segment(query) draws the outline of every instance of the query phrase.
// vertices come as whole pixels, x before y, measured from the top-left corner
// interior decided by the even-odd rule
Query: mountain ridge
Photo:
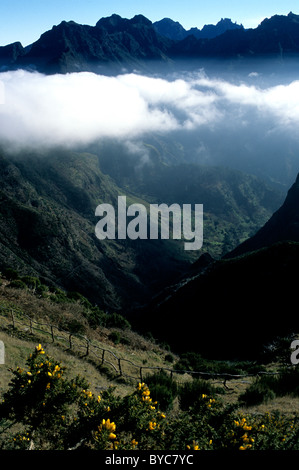
[[[243,26],[233,22],[228,18],[222,18],[216,25],[208,24],[204,25],[202,29],[196,28],[198,27],[193,27],[187,30],[178,22],[173,21],[171,18],[163,18],[162,20],[154,22],[153,25],[156,30],[160,35],[168,37],[170,39],[178,41],[184,39],[188,36],[193,35],[198,39],[200,38],[205,39],[209,39],[213,38],[222,34],[228,30],[237,29],[243,28]]]
[[[245,241],[225,256],[225,257],[230,258],[260,249],[284,241],[292,241],[299,242],[299,215],[298,211],[299,199],[299,173],[294,183],[288,191],[284,202],[280,207],[271,217],[267,222],[256,234]]]
[[[141,331],[148,326],[146,320],[150,314],[153,334],[167,341],[175,351],[194,351],[211,358],[222,357],[232,359],[237,358],[257,359],[265,347],[279,337],[297,334],[299,330],[299,324],[296,313],[297,297],[297,269],[299,258],[299,174],[295,182],[289,190],[284,202],[257,233],[219,260],[214,260],[208,257],[201,257],[186,276],[156,297],[143,310],[131,311],[129,318],[133,325]],[[179,318],[179,327],[171,328],[173,318]],[[281,314],[287,315],[287,321],[283,321]]]
[[[23,274],[37,276],[44,279],[46,284],[52,284],[66,290],[75,290],[109,311],[131,308],[135,304],[144,304],[156,293],[182,275],[196,259],[197,253],[184,253],[182,240],[98,240],[95,236],[95,227],[98,220],[95,216],[95,210],[99,203],[109,203],[116,207],[118,195],[126,195],[128,203],[138,202],[148,207],[149,203],[158,202],[163,195],[150,196],[146,187],[130,184],[131,188],[109,175],[96,154],[57,150],[36,155],[29,152],[12,158],[2,153],[0,160],[0,236],[0,265],[14,268]],[[259,195],[255,194],[254,204],[250,200],[250,194],[256,193],[258,182],[256,178],[239,174],[238,178],[233,172],[211,169],[207,171],[186,168],[185,182],[190,184],[191,192],[186,189],[180,196],[179,202],[183,204],[189,191],[192,205],[200,196],[207,201],[205,216],[205,235],[212,254],[213,244],[215,252],[222,250],[225,244],[236,246],[237,240],[250,230],[257,229],[273,212],[273,198],[279,198],[275,191],[262,184]],[[168,174],[165,169],[161,185],[173,180],[173,172],[170,166]],[[228,232],[232,226],[235,231],[234,240],[227,240],[224,231]],[[226,210],[226,215],[216,211],[216,199]],[[247,188],[247,199],[239,192]],[[252,221],[248,222],[248,213],[252,213]],[[241,198],[242,203],[239,208],[237,201]],[[180,167],[177,174],[183,174]],[[159,164],[155,171],[160,172]],[[224,182],[217,188],[224,177]],[[167,200],[168,205],[174,201]]]
[[[287,16],[277,15],[265,20],[255,29],[245,29],[230,22],[224,25],[226,19],[221,21],[218,28],[220,35],[208,38],[196,37],[196,31],[179,40],[174,40],[162,35],[157,32],[157,26],[142,15],[136,15],[131,19],[125,19],[117,15],[100,19],[95,26],[81,25],[72,21],[64,21],[50,30],[42,34],[40,38],[28,47],[24,48],[20,43],[16,42],[10,45],[0,47],[0,66],[4,71],[19,68],[25,68],[48,74],[84,71],[92,71],[98,73],[120,73],[124,71],[147,70],[147,64],[164,65],[170,65],[183,58],[235,58],[246,57],[250,58],[266,55],[280,57],[290,54],[299,54],[299,16],[290,12]]]

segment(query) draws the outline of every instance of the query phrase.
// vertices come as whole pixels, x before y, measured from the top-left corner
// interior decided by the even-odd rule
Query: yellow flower
[[[60,368],[57,364],[54,369],[53,374],[54,374],[59,371],[60,371]]]
[[[116,429],[116,426],[114,422],[110,422],[110,419],[105,420],[104,418],[102,421],[102,424],[100,428],[101,431],[102,427],[106,427],[105,428],[113,433]]]
[[[97,402],[100,403],[101,399],[101,398],[100,394],[97,398]]]
[[[252,429],[252,426],[244,425],[243,428],[245,431],[248,431]]]
[[[187,445],[187,449],[189,450],[193,449],[191,450],[200,450],[199,446],[197,442],[193,440],[192,447],[189,445]]]
[[[156,427],[156,422],[154,422],[150,421],[149,424],[149,430],[154,430]]]
[[[109,435],[109,439],[116,439],[116,435],[115,434],[111,432]]]
[[[138,443],[134,438],[131,442],[131,444],[134,446],[132,447],[136,447],[138,444]]]
[[[45,354],[45,353],[40,343],[36,348],[37,352],[41,354]]]

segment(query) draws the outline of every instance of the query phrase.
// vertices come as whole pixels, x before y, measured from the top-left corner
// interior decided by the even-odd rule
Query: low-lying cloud
[[[137,142],[143,135],[151,133],[165,134],[175,132],[185,132],[191,136],[197,135],[197,143],[193,153],[206,158],[225,152],[225,146],[253,153],[258,141],[270,144],[270,139],[280,134],[280,146],[289,145],[289,138],[298,145],[296,133],[299,122],[299,81],[280,84],[278,79],[276,84],[266,87],[259,86],[259,74],[254,71],[246,75],[246,79],[238,83],[234,80],[208,77],[203,71],[171,79],[149,77],[136,74],[125,74],[114,77],[108,77],[86,72],[51,76],[19,70],[0,74],[0,81],[4,97],[4,103],[0,105],[0,142],[15,147],[26,145],[37,147],[42,145],[48,147],[59,145],[73,146],[90,144],[100,139],[107,138]],[[132,144],[132,152],[137,152],[136,144]]]

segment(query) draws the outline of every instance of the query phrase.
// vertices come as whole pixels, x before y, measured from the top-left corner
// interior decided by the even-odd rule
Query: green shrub
[[[282,370],[278,375],[262,375],[255,380],[239,398],[239,401],[248,406],[264,403],[276,397],[281,397],[286,395],[299,396],[299,373],[298,368],[294,367],[295,368],[286,369]]]
[[[225,406],[218,398],[202,393],[198,398],[196,408],[192,407],[186,412],[182,411],[167,414],[160,410],[153,395],[154,381],[150,387],[144,383],[140,383],[124,396],[110,388],[99,393],[93,393],[85,379],[79,375],[73,378],[68,378],[68,369],[54,358],[47,355],[40,344],[28,357],[25,367],[12,370],[12,378],[6,392],[0,398],[0,450],[7,450],[100,450],[180,451],[209,450],[299,450],[299,423],[298,416],[283,416],[278,413],[246,414],[239,412],[234,405]],[[167,379],[159,374],[152,378],[158,384],[166,384]]]
[[[16,269],[10,268],[2,268],[2,273],[7,280],[15,280],[19,279],[19,274]]]
[[[130,323],[129,322],[126,318],[119,314],[115,313],[111,314],[106,314],[106,327],[111,328],[130,329],[131,327]]]
[[[174,358],[172,354],[166,354],[165,357],[165,361],[172,363],[174,362]]]
[[[9,283],[8,287],[19,289],[26,289],[27,287],[27,286],[24,282],[19,279],[15,280],[14,280]]]
[[[161,409],[165,411],[171,408],[173,403],[174,398],[177,396],[178,390],[178,385],[167,372],[161,370],[161,371],[151,375],[147,375],[144,379],[151,391],[152,398],[159,403]]]
[[[290,395],[299,397],[299,367],[290,367],[292,368],[282,370],[278,376],[275,385],[275,393],[279,396]]]
[[[119,344],[121,340],[121,336],[119,332],[118,331],[114,331],[110,333],[108,337],[110,341],[111,340],[114,344]]]
[[[72,300],[79,302],[86,308],[92,308],[92,305],[88,299],[81,294],[77,292],[69,292],[66,294],[69,299]]]
[[[69,301],[68,296],[67,298],[67,293],[61,289],[60,289],[56,287],[51,287],[50,291],[53,293],[50,295],[50,299],[54,302],[59,304],[62,303],[68,303]]]
[[[29,289],[36,290],[36,288],[40,286],[41,285],[40,281],[37,277],[29,276],[23,276],[19,279],[21,279],[21,281],[25,283]]]
[[[239,396],[239,402],[247,406],[252,406],[261,404],[266,403],[270,400],[275,399],[275,394],[273,390],[266,384],[259,380],[253,384],[249,387],[247,389],[244,393]]]
[[[76,319],[72,319],[66,323],[66,330],[71,333],[74,334],[82,334],[82,335],[86,333],[86,329],[84,325],[79,321]]]
[[[194,379],[190,382],[187,382],[180,386],[178,393],[179,397],[179,403],[182,410],[187,411],[192,407],[196,407],[198,400],[201,399],[202,395],[206,395],[213,396],[218,392],[220,392],[220,389],[215,387],[205,380],[199,379]]]
[[[266,369],[259,364],[248,362],[236,362],[222,361],[208,360],[202,357],[200,354],[192,352],[188,352],[181,355],[179,361],[175,364],[175,369],[182,372],[187,371],[193,371],[210,373],[239,375],[244,374],[254,374],[262,371]]]

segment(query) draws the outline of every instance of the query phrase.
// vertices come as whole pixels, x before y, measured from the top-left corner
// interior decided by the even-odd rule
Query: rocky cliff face
[[[235,249],[225,256],[227,257],[232,257],[236,256],[265,247],[269,246],[275,243],[283,241],[294,241],[299,242],[299,174],[296,180],[288,192],[285,200],[281,207],[277,210],[266,224],[252,237],[241,244]]]

